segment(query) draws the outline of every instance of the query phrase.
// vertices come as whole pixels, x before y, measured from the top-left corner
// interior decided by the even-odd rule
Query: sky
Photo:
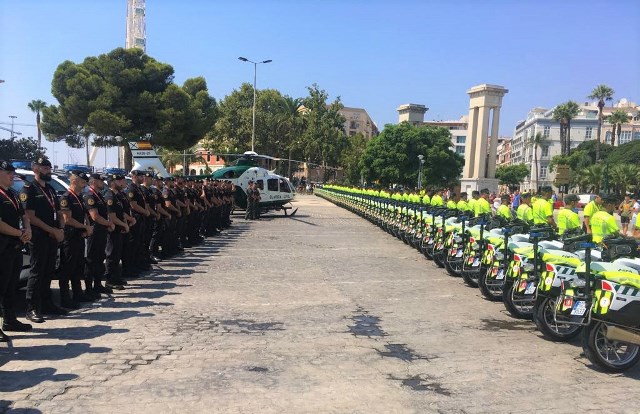
[[[571,99],[583,104],[595,85],[606,84],[615,90],[614,100],[625,98],[640,103],[640,2],[632,0],[520,0],[314,0],[146,0],[147,54],[174,67],[176,83],[182,84],[189,77],[205,76],[211,95],[219,101],[245,82],[253,82],[253,65],[237,60],[240,55],[255,61],[270,59],[274,62],[258,66],[257,88],[273,88],[296,98],[307,95],[307,87],[315,83],[346,106],[365,108],[379,128],[398,121],[397,106],[407,103],[424,104],[429,108],[425,120],[457,119],[468,112],[468,88],[485,83],[501,85],[508,89],[501,112],[500,136],[512,136],[515,125],[534,107],[551,107]],[[0,0],[0,80],[0,127],[9,127],[10,115],[16,116],[16,124],[35,124],[35,115],[26,106],[34,98],[57,104],[51,93],[51,81],[56,67],[65,60],[78,62],[125,45],[126,0]],[[83,162],[83,150],[70,150],[63,144],[46,143],[48,155],[58,163]],[[115,165],[115,151],[100,152],[95,166]],[[37,136],[35,126],[19,125],[14,128],[24,136]],[[0,138],[7,139],[11,134],[0,129]]]

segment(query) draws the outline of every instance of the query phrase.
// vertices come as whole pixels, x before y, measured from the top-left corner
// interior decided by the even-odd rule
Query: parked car
[[[578,208],[581,209],[592,200],[595,195],[589,194],[582,194],[578,195],[579,199],[577,205]]]

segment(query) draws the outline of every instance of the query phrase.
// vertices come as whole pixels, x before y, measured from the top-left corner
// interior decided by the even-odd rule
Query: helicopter
[[[234,201],[235,205],[242,209],[247,209],[247,195],[246,191],[250,181],[255,182],[260,192],[261,199],[259,203],[260,209],[264,211],[284,211],[285,216],[292,216],[296,214],[297,208],[288,215],[288,210],[294,208],[289,205],[295,196],[295,189],[287,178],[276,174],[260,165],[260,161],[269,165],[278,159],[271,157],[258,154],[252,151],[247,151],[240,155],[235,165],[217,170],[212,174],[211,178],[230,181],[236,185],[236,193],[234,197]]]
[[[260,165],[270,165],[279,159],[258,154],[252,151],[248,151],[242,154],[220,154],[225,156],[238,157],[235,165],[219,169],[212,174],[192,176],[194,178],[203,178],[229,181],[236,185],[236,191],[234,198],[234,205],[240,209],[247,209],[247,188],[250,181],[254,181],[259,189],[261,197],[259,204],[260,209],[265,212],[273,210],[278,211],[284,211],[286,217],[296,215],[297,208],[288,215],[288,210],[293,208],[290,204],[295,196],[295,189],[287,178],[276,174]],[[134,163],[133,169],[142,170],[153,170],[163,177],[170,176],[150,142],[146,141],[129,142]]]

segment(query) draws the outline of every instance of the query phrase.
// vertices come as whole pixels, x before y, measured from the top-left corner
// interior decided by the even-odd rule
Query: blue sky
[[[616,90],[615,99],[625,98],[640,102],[640,2],[629,0],[606,1],[578,0],[549,1],[481,0],[470,1],[292,0],[275,1],[147,0],[147,54],[174,67],[176,83],[200,74],[206,78],[212,95],[220,100],[243,82],[252,82],[253,66],[236,60],[239,55],[254,60],[273,59],[273,63],[258,67],[258,88],[275,88],[295,98],[306,94],[306,86],[316,83],[347,106],[364,107],[382,130],[384,124],[397,122],[396,108],[403,103],[420,103],[430,107],[425,119],[455,119],[468,112],[468,88],[481,83],[501,84],[509,90],[502,104],[500,135],[510,136],[517,121],[524,118],[531,107],[548,107],[572,99],[582,103],[593,87],[603,82]],[[0,122],[10,122],[9,114],[18,116],[16,123],[35,124],[35,118],[25,105],[34,98],[53,103],[49,85],[57,65],[66,60],[81,62],[85,57],[100,54],[124,45],[126,0],[0,0],[0,80]],[[83,159],[80,151],[68,151],[57,143],[58,163]],[[25,136],[36,136],[35,127],[15,127]],[[0,130],[0,139],[10,134]],[[110,152],[107,163],[114,162]]]

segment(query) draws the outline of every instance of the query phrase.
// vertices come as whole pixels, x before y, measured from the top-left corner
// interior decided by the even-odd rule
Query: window
[[[611,131],[607,131],[605,137],[604,142],[606,143],[610,143],[611,141],[611,135],[612,137]]]
[[[466,142],[466,136],[456,136],[456,143],[459,144],[465,144]]]
[[[593,138],[592,137],[593,127],[586,127],[585,132],[585,140],[589,140]]]
[[[546,166],[540,166],[540,179],[546,179],[547,177],[548,167]]]
[[[635,132],[634,135],[633,139],[636,140],[640,140],[640,132]]]
[[[262,180],[256,180],[256,184],[259,189],[260,190],[264,190],[264,181]]]
[[[549,155],[549,146],[543,146],[542,148],[542,152],[541,156],[544,157],[548,157]]]
[[[550,136],[550,126],[544,126],[543,133],[544,137],[547,138]]]
[[[622,144],[627,143],[631,141],[631,137],[632,133],[631,131],[622,131],[619,138],[619,144]]]
[[[280,181],[280,191],[283,192],[287,192],[287,193],[291,192],[291,190],[287,181],[283,178],[281,178]]]
[[[278,179],[268,179],[268,191],[278,191]]]
[[[456,153],[462,155],[466,154],[465,153],[465,147],[463,146],[456,146],[455,149]]]
[[[350,128],[352,129],[356,129],[360,127],[358,126],[360,126],[358,122],[354,121],[350,121]]]

